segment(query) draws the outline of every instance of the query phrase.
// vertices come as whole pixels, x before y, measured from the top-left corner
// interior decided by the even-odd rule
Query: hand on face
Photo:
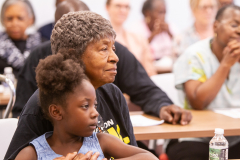
[[[156,35],[163,32],[169,32],[169,27],[167,23],[159,20],[158,18],[156,21],[155,19],[154,26],[152,33],[152,34]]]
[[[169,106],[165,106],[161,108],[160,113],[160,118],[166,121],[167,122],[171,123],[175,125],[175,124],[180,123],[181,125],[185,125],[189,124],[192,118],[191,112],[183,109],[175,105],[171,105]]]
[[[99,156],[99,152],[97,152],[93,154],[93,153],[94,152],[90,151],[85,154],[86,155],[79,153],[78,155],[77,152],[67,154],[67,155],[68,156],[64,157],[65,156],[56,158],[53,160],[97,160],[97,159]],[[101,160],[108,160],[105,158],[103,159]]]
[[[240,62],[240,41],[236,40],[233,40],[232,42],[231,40],[225,48],[223,52],[223,58],[221,62],[223,64],[228,67],[232,67],[236,62]]]

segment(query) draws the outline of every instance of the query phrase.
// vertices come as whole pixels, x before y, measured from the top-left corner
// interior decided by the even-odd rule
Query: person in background
[[[111,23],[113,27],[117,34],[116,41],[120,43],[129,49],[143,66],[147,72],[149,76],[155,75],[156,71],[153,65],[153,61],[154,61],[147,39],[144,38],[139,35],[126,31],[123,26],[129,14],[130,8],[129,0],[107,0],[106,5],[106,9],[110,18]]]
[[[24,64],[25,59],[29,56],[31,49],[37,46],[41,43],[41,38],[39,33],[32,34],[28,35],[26,33],[27,28],[34,24],[35,20],[35,15],[32,6],[28,0],[7,0],[2,4],[1,15],[1,22],[6,31],[0,33],[0,74],[4,73],[4,67],[13,67],[13,72],[16,78],[19,70]]]
[[[235,3],[234,2],[234,0],[219,0],[220,6],[220,8],[225,6],[228,5]]]
[[[184,52],[186,48],[198,41],[210,37],[212,37],[214,33],[213,30],[212,26],[219,6],[218,5],[218,0],[190,0],[190,5],[194,18],[194,23],[192,26],[181,33],[174,38],[174,52],[176,57],[178,57]]]
[[[173,53],[172,46],[173,30],[169,24],[165,21],[166,9],[166,5],[164,0],[146,0],[143,5],[142,10],[142,12],[144,16],[144,20],[143,20],[132,25],[131,30],[132,31],[148,39],[155,61],[155,69],[156,67],[158,73],[166,72],[170,72],[172,69],[172,63]]]
[[[50,40],[50,37],[52,33],[52,29],[53,29],[55,23],[54,22],[52,23],[46,24],[46,25],[40,28],[39,28],[38,32],[40,33],[43,40],[45,41]],[[89,10],[89,8],[79,0],[79,2],[80,3],[82,3],[81,8],[82,6],[81,10]],[[58,4],[66,0],[56,0],[55,6],[57,7]],[[75,1],[74,1],[72,2],[77,3],[79,3]],[[61,18],[60,16],[59,18]]]
[[[233,5],[222,7],[218,12],[213,27],[215,36],[198,42],[190,46],[177,60],[174,66],[174,71],[176,88],[180,90],[181,94],[182,105],[186,108],[197,109],[195,110],[214,109],[240,108],[240,50],[240,7]],[[209,153],[209,142],[212,138],[183,138],[170,143],[167,149],[167,153],[169,156],[170,160],[204,160],[208,159]],[[229,143],[229,159],[236,159],[240,158],[240,154],[239,150],[240,146],[240,136],[233,136],[229,137],[226,137]]]

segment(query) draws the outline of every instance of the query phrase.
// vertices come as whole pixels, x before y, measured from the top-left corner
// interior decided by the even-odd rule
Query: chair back
[[[174,78],[174,74],[172,73],[167,73],[163,74],[160,74],[152,76],[151,77],[152,81],[161,89],[166,93],[173,102],[174,104],[179,105],[178,92],[176,88],[175,89]]]
[[[14,118],[10,118],[6,119],[0,119],[0,159],[2,159],[3,160],[9,146],[14,133],[17,127],[18,119]]]

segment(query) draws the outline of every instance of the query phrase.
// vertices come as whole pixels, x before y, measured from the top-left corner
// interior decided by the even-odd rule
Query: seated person
[[[148,95],[143,97],[153,97],[153,101],[148,102],[148,99],[139,98],[135,98],[136,101],[145,102],[151,104],[150,107],[146,104],[144,108],[146,112],[151,113],[175,124],[179,122],[183,125],[188,124],[191,119],[191,114],[172,104],[168,97],[157,87],[153,83],[149,78],[144,70],[137,60],[123,47],[117,42],[120,59],[127,60],[119,63],[117,71],[120,76],[121,77],[115,80],[117,63],[119,59],[113,51],[115,50],[114,42],[115,34],[109,21],[94,13],[93,12],[72,12],[63,16],[56,24],[51,37],[51,46],[47,43],[37,49],[35,57],[31,56],[26,67],[30,73],[25,78],[30,78],[30,79],[34,89],[36,87],[33,69],[38,63],[39,59],[43,58],[46,54],[50,55],[52,47],[53,54],[62,49],[73,49],[78,51],[76,56],[85,63],[86,73],[96,90],[96,94],[98,102],[98,106],[97,110],[102,117],[102,122],[111,122],[106,126],[106,130],[111,134],[116,136],[126,143],[132,145],[137,145],[133,133],[133,129],[130,120],[128,108],[125,100],[120,90],[114,84],[106,84],[109,83],[114,82],[123,88],[123,90],[128,90],[135,94],[135,90],[130,86],[138,87],[142,84],[136,85],[136,81],[129,82],[129,78],[126,78],[126,72],[144,84],[145,88],[144,89],[152,93],[158,93],[160,94]],[[5,159],[14,159],[21,149],[27,146],[32,140],[45,133],[53,130],[52,124],[47,120],[44,119],[38,102],[38,91],[36,91],[29,100],[22,111],[16,131],[6,154]],[[93,34],[89,30],[90,27],[97,33]],[[125,63],[134,65],[131,67],[128,65],[124,65]],[[70,32],[67,32],[69,28],[74,29]],[[138,68],[138,72],[132,71],[136,68]],[[26,79],[24,84],[28,84],[27,79]],[[127,59],[123,57],[127,55]],[[129,63],[130,59],[133,63]],[[106,36],[110,38],[103,38]],[[26,86],[25,90],[29,88]]]
[[[198,41],[208,38],[213,36],[213,30],[212,26],[214,22],[214,19],[216,15],[218,8],[218,0],[190,0],[190,7],[193,14],[194,20],[194,24],[189,28],[188,28],[180,34],[175,36],[174,41],[174,54],[178,57],[184,52],[186,48],[195,43]]]
[[[44,41],[50,40],[50,37],[52,32],[53,26],[54,28],[54,23],[50,23],[48,24],[47,24],[43,26],[40,28],[39,28],[38,32],[40,33],[41,37]],[[75,3],[81,3],[81,8],[82,6],[81,10],[89,10],[89,8],[83,3],[79,0],[77,1],[79,2],[73,1]],[[56,8],[58,4],[66,0],[56,0]]]
[[[41,39],[39,33],[32,34],[28,35],[25,32],[27,28],[34,24],[35,20],[35,15],[32,6],[28,0],[5,0],[2,6],[1,13],[1,22],[5,29],[5,31],[0,34],[0,74],[3,74],[5,67],[13,67],[13,72],[16,78],[19,70],[24,64],[25,59],[29,56],[31,49],[37,46],[41,43]]]
[[[147,39],[148,39],[154,58],[156,62],[155,63],[155,67],[158,73],[170,72],[172,70],[173,54],[172,45],[173,33],[174,35],[173,30],[171,26],[167,23],[165,17],[167,12],[166,7],[165,0],[146,0],[143,5],[142,9],[143,17],[144,15],[144,20],[137,22],[133,25],[132,24],[131,30],[139,35],[141,35]]]
[[[128,0],[123,0],[125,1],[119,0],[107,0],[106,4],[106,8],[112,25],[117,34],[116,41],[120,43],[129,49],[129,50],[138,60],[141,63],[148,74],[150,76],[157,74],[155,69],[153,65],[154,60],[153,55],[151,52],[150,47],[147,41],[147,38],[143,37],[138,34],[133,33],[126,30],[125,30],[123,25],[127,18],[129,14],[130,8],[130,1]]]
[[[179,58],[174,66],[174,70],[176,87],[181,90],[182,102],[185,108],[190,108],[198,110],[224,108],[240,108],[240,55],[240,7],[232,5],[221,8],[218,12],[213,26],[215,35],[214,38],[210,38],[196,43],[188,48]],[[182,138],[168,146],[167,153],[171,160],[184,159],[204,160],[208,159],[209,152],[208,147],[211,138]],[[229,143],[229,159],[236,159],[240,157],[239,147],[240,149],[240,136],[233,136],[231,137],[226,137]]]
[[[116,159],[122,158],[126,159],[153,160],[159,159],[145,150],[125,144],[117,138],[106,133],[96,133],[93,131],[97,128],[99,114],[97,110],[97,102],[95,90],[90,81],[84,73],[83,69],[79,63],[79,58],[74,60],[68,56],[72,53],[64,53],[67,51],[63,51],[55,55],[48,56],[46,59],[40,61],[36,69],[36,78],[39,89],[39,99],[44,116],[53,124],[53,131],[46,133],[30,142],[29,146],[23,149],[14,160],[35,160],[39,159],[46,160],[51,160],[58,157],[65,156],[69,153],[76,152],[86,155],[88,151],[93,151],[93,153],[98,154],[98,160],[106,160],[112,157]]]

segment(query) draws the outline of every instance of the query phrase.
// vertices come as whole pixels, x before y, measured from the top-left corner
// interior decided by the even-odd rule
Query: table
[[[6,95],[2,93],[0,93],[0,105],[7,105],[10,99],[10,95]]]
[[[193,118],[190,124],[189,124],[185,126],[168,124],[166,123],[157,126],[141,127],[134,127],[134,133],[137,141],[138,140],[162,139],[173,139],[177,138],[194,137],[213,137],[215,128],[223,128],[225,131],[224,136],[229,136],[240,135],[240,119],[236,119],[219,114],[215,113],[214,112],[209,110],[199,111],[191,110]],[[152,119],[159,120],[159,118],[147,115],[142,112],[130,112],[130,115],[139,115],[141,114],[146,117]]]

